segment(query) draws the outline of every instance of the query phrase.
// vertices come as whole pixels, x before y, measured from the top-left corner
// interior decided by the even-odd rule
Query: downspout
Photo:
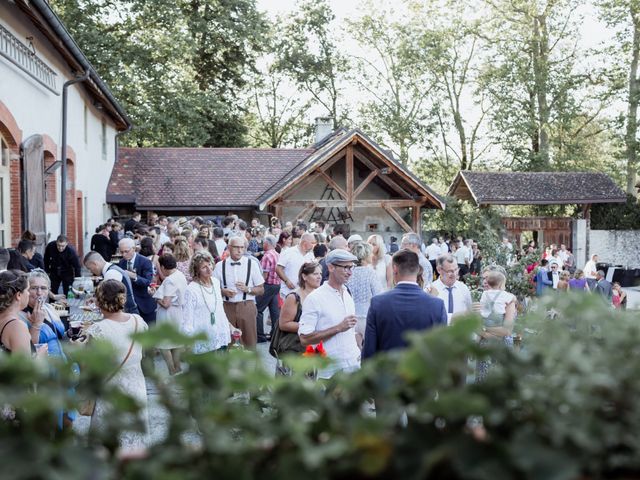
[[[60,235],[66,235],[66,220],[67,216],[66,209],[66,191],[67,169],[67,120],[68,86],[88,80],[91,73],[91,68],[87,68],[85,72],[82,76],[75,78],[64,83],[62,91],[62,129],[61,152],[61,159],[62,163],[61,168],[61,222]]]

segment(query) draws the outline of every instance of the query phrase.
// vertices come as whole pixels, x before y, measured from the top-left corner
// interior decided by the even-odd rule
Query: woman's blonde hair
[[[123,283],[115,279],[103,280],[97,287],[95,292],[96,302],[99,308],[107,312],[114,313],[124,310],[126,302],[126,289]]]
[[[199,276],[199,271],[203,263],[209,263],[213,266],[215,263],[213,257],[207,250],[200,250],[193,255],[190,262],[189,269],[190,274],[193,279],[197,279]]]
[[[383,239],[381,235],[377,234],[373,234],[368,237],[367,242],[368,244],[378,246],[378,252],[376,255],[374,252],[372,262],[374,266],[378,264],[385,257],[386,251],[386,247]],[[372,250],[373,253],[373,247]]]
[[[186,237],[180,235],[175,237],[174,242],[174,247],[173,254],[177,261],[180,262],[188,261],[191,255],[188,242]]]
[[[372,246],[367,243],[359,241],[352,245],[351,250],[352,254],[357,257],[357,260],[360,264],[365,261],[370,259],[372,254]]]

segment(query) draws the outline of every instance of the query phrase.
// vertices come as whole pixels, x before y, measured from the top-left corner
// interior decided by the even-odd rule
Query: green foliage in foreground
[[[307,380],[303,373],[311,367],[309,359],[291,358],[295,376],[274,378],[259,368],[257,358],[248,352],[189,357],[190,371],[176,379],[177,387],[159,387],[160,399],[169,414],[167,439],[149,449],[145,458],[122,461],[113,453],[121,415],[113,415],[110,434],[80,439],[69,433],[52,435],[53,413],[70,400],[64,385],[74,380],[72,374],[63,370],[54,382],[41,367],[13,356],[0,359],[0,401],[19,406],[17,422],[0,422],[0,454],[7,479],[60,478],[187,479],[215,478],[412,479],[436,478],[459,479],[523,479],[628,478],[640,472],[640,404],[636,401],[640,393],[640,325],[636,315],[612,312],[593,296],[579,295],[549,298],[527,317],[518,319],[518,331],[524,335],[523,347],[515,352],[497,345],[481,348],[471,338],[478,319],[467,318],[450,327],[411,336],[412,348],[364,363],[362,371],[321,384]],[[114,367],[108,349],[101,346],[75,355],[85,364],[81,379],[82,389],[109,396],[120,412],[134,411],[136,407],[116,392],[105,391],[100,380]],[[491,356],[497,363],[483,384],[467,382],[473,371],[467,358]],[[160,335],[153,331],[141,337],[145,343],[154,343]],[[367,409],[371,398],[378,400],[377,416]],[[470,426],[482,420],[487,435]],[[547,313],[552,306],[557,314],[552,321]]]

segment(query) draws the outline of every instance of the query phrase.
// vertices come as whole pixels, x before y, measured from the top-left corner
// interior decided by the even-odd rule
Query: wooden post
[[[347,194],[332,178],[323,171],[319,169],[318,168],[317,172],[323,180],[337,192],[342,198],[346,200],[348,195]]]
[[[277,203],[273,205],[274,207],[275,216],[283,223],[284,222],[282,217],[283,211],[283,206],[279,203]]]
[[[354,160],[353,145],[348,145],[346,151],[346,193],[347,209],[349,213],[353,212],[354,190]]]
[[[422,235],[422,216],[421,207],[416,204],[412,209],[412,225],[415,233]]]

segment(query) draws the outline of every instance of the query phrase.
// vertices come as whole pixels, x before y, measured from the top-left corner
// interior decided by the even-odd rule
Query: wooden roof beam
[[[348,195],[335,181],[334,179],[330,177],[330,176],[320,169],[316,170],[316,172],[320,177],[340,195],[343,199],[347,199]]]
[[[382,207],[406,232],[412,232],[414,231],[394,209],[394,208],[387,204],[383,202]]]
[[[370,172],[368,176],[361,182],[357,189],[353,192],[354,199],[357,198],[373,179],[379,174],[379,170],[375,170]]]
[[[387,175],[378,175],[378,178],[381,180],[394,190],[398,194],[407,198],[412,198],[412,196],[401,187]],[[376,166],[368,159],[362,154],[356,150],[354,150],[354,154],[357,159],[364,164],[371,170],[378,170],[378,167]]]
[[[349,213],[353,212],[354,204],[354,148],[353,143],[347,146],[346,153],[346,190],[347,210]]]
[[[378,199],[360,200],[354,200],[354,208],[366,208],[368,207],[383,208],[384,204],[391,207],[403,208],[416,207],[422,207],[426,201],[425,197],[421,197],[420,199],[414,200],[395,199],[389,200]],[[346,200],[328,200],[304,199],[302,200],[283,200],[279,201],[275,204],[284,207],[300,207],[309,205],[310,203],[314,203],[316,207],[326,207],[324,208],[335,207],[346,208],[347,203]]]

